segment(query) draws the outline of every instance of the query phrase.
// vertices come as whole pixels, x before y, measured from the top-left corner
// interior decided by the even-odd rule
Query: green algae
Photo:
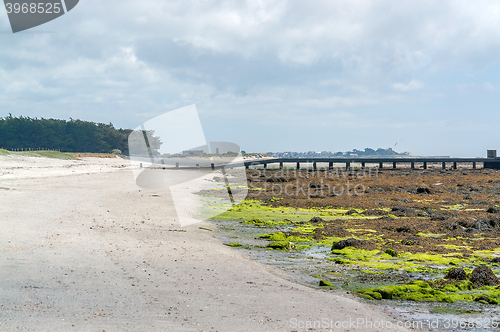
[[[467,280],[461,281],[453,281],[442,279],[436,279],[428,282],[420,280],[415,280],[410,283],[401,285],[391,285],[375,288],[358,290],[358,294],[370,297],[374,299],[403,300],[422,302],[434,302],[453,303],[458,301],[463,302],[480,302],[484,304],[496,304],[500,303],[500,290],[495,287],[485,286],[479,289],[474,289],[471,282]],[[373,296],[376,292],[381,295]]]
[[[243,221],[242,223],[247,224],[252,224],[260,226],[279,226],[286,225],[290,224],[290,221],[285,219],[285,220],[280,221],[262,220],[258,218],[251,218],[253,219],[247,221]]]
[[[319,282],[319,286],[324,287],[324,286],[331,287],[336,287],[333,284],[328,281],[327,281],[323,279],[322,278]]]
[[[366,274],[384,274],[384,272],[380,271],[364,270],[357,270],[360,272]]]
[[[232,242],[234,243],[225,243],[226,246],[235,247],[240,247],[243,245],[237,242]]]
[[[277,233],[262,234],[258,237],[266,239],[270,241],[280,241],[299,242],[312,242],[315,240],[311,237],[293,236],[287,236],[282,232],[275,232]]]
[[[415,261],[424,263],[428,264],[447,265],[457,265],[460,263],[465,263],[469,260],[453,257],[448,255],[448,256],[441,254],[417,253],[414,254],[406,252],[401,252],[399,255],[400,258],[404,259],[409,262]],[[456,255],[461,255],[460,253],[456,253]]]
[[[355,233],[364,232],[362,233],[369,232],[374,233],[378,232],[376,230],[368,229],[356,229],[350,228],[345,230],[353,233]]]
[[[410,272],[434,273],[436,269],[428,265],[458,265],[465,263],[478,262],[473,256],[469,260],[455,257],[451,255],[460,255],[456,253],[448,255],[419,253],[414,254],[406,252],[397,253],[392,249],[388,249],[384,252],[380,250],[371,250],[359,249],[352,247],[347,247],[342,249],[335,249],[331,251],[332,254],[337,255],[342,257],[329,257],[327,259],[343,265],[349,264],[381,270],[403,270]]]
[[[347,247],[342,249],[335,249],[331,251],[333,255],[334,254],[341,255],[346,258],[352,260],[369,261],[375,258],[383,258],[388,259],[392,256],[380,252],[380,250],[371,250],[357,249],[353,247]]]
[[[305,234],[310,234],[314,233],[317,228],[323,228],[323,224],[321,224],[321,223],[315,226],[309,223],[307,223],[303,225],[292,229],[291,231],[300,233]]]
[[[466,204],[456,204],[454,205],[443,205],[441,206],[441,210],[442,210],[458,211],[463,209],[468,205]]]
[[[438,302],[443,302],[452,303],[456,301],[455,298],[439,290],[434,289],[426,282],[417,280],[405,285],[391,285],[365,290],[360,290],[357,292],[370,296],[374,299],[386,299],[390,300],[394,299],[415,301]],[[373,297],[374,292],[380,294],[380,296]]]
[[[276,242],[272,242],[267,245],[268,248],[278,250],[289,250],[293,248],[294,247],[292,243],[289,241],[274,241]]]
[[[321,240],[317,241],[311,245],[316,246],[327,246],[331,247],[333,243],[343,240],[345,238],[337,237],[326,237]]]
[[[430,312],[438,314],[449,314],[453,315],[470,314],[476,314],[481,313],[480,311],[476,311],[467,309],[450,307],[431,307]]]
[[[469,251],[473,249],[469,246],[461,246],[455,245],[439,244],[438,247],[442,247],[447,249],[456,250],[467,250]]]
[[[417,236],[426,237],[440,237],[446,235],[445,233],[436,234],[432,233],[424,233],[420,232],[416,234]]]
[[[334,208],[330,207],[320,208],[315,207],[309,208],[276,207],[270,206],[256,200],[244,200],[239,204],[232,206],[228,204],[216,202],[211,202],[207,203],[207,208],[212,209],[226,210],[212,219],[218,220],[230,220],[247,221],[256,218],[267,221],[278,222],[287,219],[295,222],[300,221],[307,221],[318,215],[332,215],[339,219],[368,219],[379,218],[375,216],[367,216],[359,215],[355,216],[343,215],[349,210],[344,208]]]

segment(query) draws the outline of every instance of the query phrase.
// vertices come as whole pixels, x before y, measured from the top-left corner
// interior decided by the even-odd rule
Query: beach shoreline
[[[390,321],[392,328],[384,327],[385,331],[403,331],[395,325],[394,311],[382,306],[374,306],[356,299],[350,295],[309,288],[278,277],[271,267],[256,263],[221,243],[211,231],[215,225],[206,222],[182,228],[177,224],[174,207],[168,191],[140,189],[135,185],[131,169],[125,160],[89,158],[73,161],[38,158],[2,156],[0,160],[0,212],[2,216],[0,288],[4,294],[0,300],[0,329],[7,331],[145,331],[306,331],[306,324],[349,323],[337,330],[379,330],[360,323]],[[330,326],[325,325],[317,331],[330,331]]]

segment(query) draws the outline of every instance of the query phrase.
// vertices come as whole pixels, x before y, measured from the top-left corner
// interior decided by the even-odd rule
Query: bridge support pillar
[[[249,165],[245,165],[245,169],[249,169]]]
[[[396,165],[398,163],[394,162],[393,163],[393,169],[396,169],[397,168]]]
[[[426,169],[427,169],[427,162],[423,162],[423,168]]]
[[[317,163],[315,162],[313,162],[313,170],[317,170]]]
[[[488,169],[500,169],[500,163],[494,162],[484,162],[483,164],[483,168]]]
[[[267,163],[264,163],[263,166],[264,169],[267,169]]]
[[[350,168],[350,162],[346,162],[346,170],[349,170]]]
[[[473,163],[473,169],[477,169],[477,166],[475,160]]]
[[[415,163],[413,162],[411,162],[411,169],[415,169]]]
[[[379,162],[379,168],[382,169],[383,169],[383,162]]]
[[[333,162],[329,162],[329,168],[330,170],[333,169]]]
[[[297,162],[296,165],[296,169],[299,170],[300,170],[300,162]]]
[[[361,166],[364,170],[365,166],[365,162],[361,162]]]
[[[211,169],[214,170],[215,168],[215,167],[214,163],[211,163]]]
[[[455,162],[457,161],[453,162],[453,169],[455,169],[456,171],[457,167],[457,162]]]
[[[279,165],[279,169],[283,169],[283,162],[280,162]]]
[[[445,170],[446,168],[446,162],[442,162],[442,169]]]

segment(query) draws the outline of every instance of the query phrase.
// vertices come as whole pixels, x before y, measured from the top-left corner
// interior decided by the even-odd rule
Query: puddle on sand
[[[473,331],[477,332],[494,331],[500,330],[500,308],[490,306],[486,307],[483,305],[475,303],[455,303],[451,304],[435,303],[427,303],[403,301],[393,302],[391,305],[399,315],[399,319],[406,323],[406,327],[412,328],[416,330],[445,331]]]

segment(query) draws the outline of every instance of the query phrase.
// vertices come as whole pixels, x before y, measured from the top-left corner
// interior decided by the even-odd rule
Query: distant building
[[[182,150],[182,155],[201,155],[205,154],[205,151],[203,150],[184,150],[183,152]]]

